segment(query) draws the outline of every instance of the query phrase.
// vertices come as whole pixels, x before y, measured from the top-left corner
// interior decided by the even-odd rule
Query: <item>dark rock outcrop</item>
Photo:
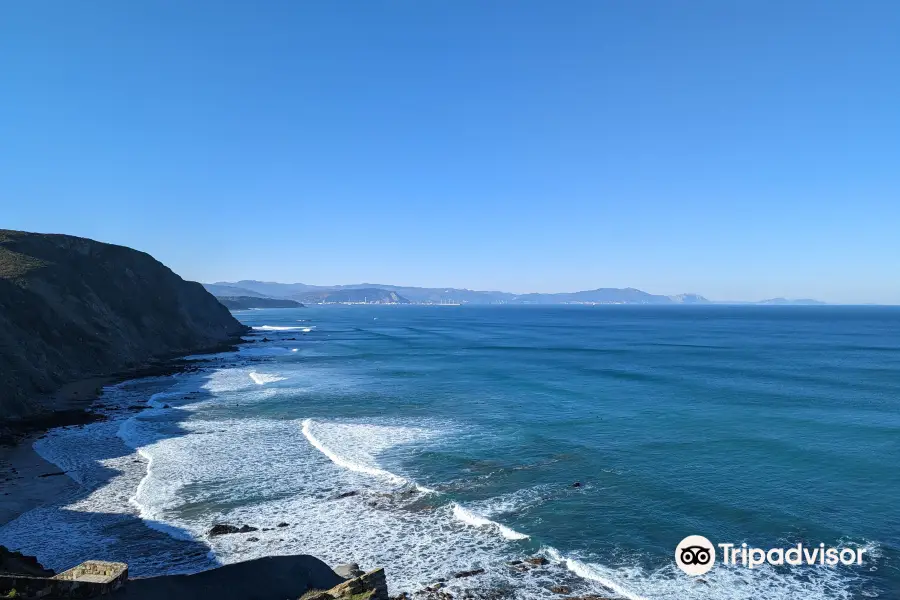
[[[365,573],[359,567],[358,563],[348,563],[335,566],[333,569],[334,572],[345,579],[353,579],[361,576]]]
[[[312,590],[328,589],[344,583],[343,579],[332,571],[327,564],[316,558],[306,555],[268,557],[222,566],[211,570],[189,575],[174,575],[130,580],[124,588],[110,598],[128,600],[191,599],[240,600],[275,600],[296,599]]]
[[[258,531],[258,528],[247,525],[244,525],[240,527],[228,524],[215,524],[208,532],[208,536],[212,537],[222,535],[241,533],[249,533],[254,531]]]
[[[482,574],[486,571],[481,568],[477,568],[479,569],[475,569],[464,571],[458,572],[453,575],[454,578],[463,578],[477,575]]]
[[[117,374],[147,366],[151,361],[214,348],[228,342],[247,331],[201,284],[186,281],[149,255],[129,248],[71,236],[0,230],[0,425],[63,408],[46,399],[38,400],[67,383],[92,376]]]
[[[355,490],[339,493],[333,496],[332,499],[342,499],[355,496],[359,494],[359,492]]]
[[[19,552],[15,552],[8,550],[5,546],[0,546],[0,574],[7,574],[22,575],[32,577],[51,577],[56,573],[52,570],[48,569],[44,569],[35,557],[23,555]]]
[[[302,596],[300,600],[389,600],[386,579],[384,570],[379,568],[360,575],[325,591],[312,591]]]

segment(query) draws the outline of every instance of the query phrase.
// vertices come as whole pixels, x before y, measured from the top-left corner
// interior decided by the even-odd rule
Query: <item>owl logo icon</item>
[[[705,574],[714,566],[715,560],[715,546],[705,537],[696,535],[692,535],[683,539],[677,546],[675,552],[675,558],[677,566],[688,575],[697,576]]]

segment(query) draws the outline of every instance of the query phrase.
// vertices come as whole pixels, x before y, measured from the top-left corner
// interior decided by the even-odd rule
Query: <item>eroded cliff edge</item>
[[[219,347],[235,339],[247,330],[232,314],[198,283],[186,281],[145,252],[74,236],[0,230],[0,428],[59,408],[47,396],[66,383],[93,376],[121,373],[143,367],[155,360]]]

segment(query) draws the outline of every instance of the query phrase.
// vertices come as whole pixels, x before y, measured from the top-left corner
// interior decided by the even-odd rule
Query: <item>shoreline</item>
[[[25,513],[56,500],[62,495],[77,490],[80,486],[52,463],[42,458],[32,446],[50,430],[62,427],[83,425],[106,419],[106,415],[93,411],[94,405],[102,396],[105,387],[133,379],[171,375],[196,369],[198,365],[183,359],[187,356],[232,350],[244,340],[237,338],[215,346],[170,356],[159,357],[136,368],[104,375],[92,375],[63,384],[56,391],[36,399],[46,410],[27,418],[7,421],[0,425],[0,481],[2,488],[0,495],[0,528]]]
[[[26,512],[57,500],[62,496],[75,492],[81,486],[63,472],[54,464],[44,459],[34,450],[33,445],[44,434],[31,434],[22,439],[18,445],[0,447],[0,480],[3,486],[3,492],[0,496],[0,528]]]
[[[42,458],[32,446],[50,430],[59,427],[86,424],[105,417],[90,410],[91,406],[102,394],[103,387],[115,382],[119,378],[112,375],[86,378],[63,385],[49,397],[49,403],[60,408],[31,418],[8,423],[0,439],[0,480],[3,484],[3,492],[0,496],[0,527],[7,524],[26,512],[57,500],[60,496],[77,490],[80,486],[52,463]]]

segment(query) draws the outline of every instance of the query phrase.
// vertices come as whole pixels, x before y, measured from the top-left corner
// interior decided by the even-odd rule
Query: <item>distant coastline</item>
[[[320,286],[297,283],[290,284],[252,280],[242,280],[235,282],[221,282],[202,284],[210,293],[221,298],[239,297],[252,304],[251,298],[270,300],[288,300],[309,304],[407,304],[430,305],[619,305],[699,305],[722,304],[749,305],[826,305],[821,301],[807,298],[803,299],[772,298],[759,301],[714,301],[695,293],[668,295],[653,294],[634,288],[600,288],[575,292],[515,294],[501,291],[483,291],[454,288],[429,288],[365,283],[348,285]]]

